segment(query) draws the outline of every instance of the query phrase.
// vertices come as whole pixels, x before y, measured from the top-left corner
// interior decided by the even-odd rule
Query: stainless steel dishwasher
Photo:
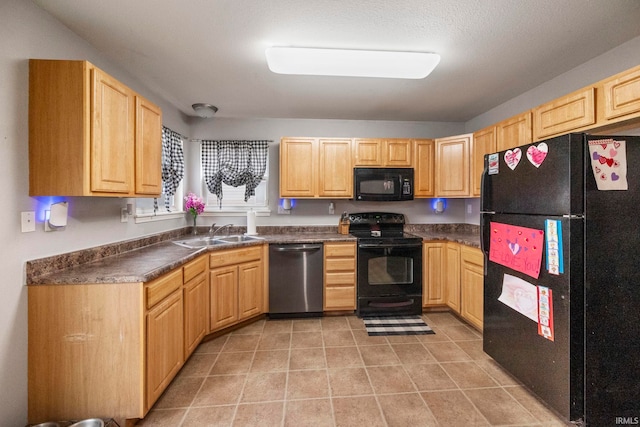
[[[323,311],[323,244],[269,244],[269,317],[294,317],[321,316]]]

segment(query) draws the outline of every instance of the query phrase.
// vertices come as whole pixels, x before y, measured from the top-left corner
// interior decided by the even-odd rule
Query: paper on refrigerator
[[[502,292],[498,300],[523,315],[538,323],[538,294],[536,286],[526,281],[511,275],[505,273],[503,280]]]

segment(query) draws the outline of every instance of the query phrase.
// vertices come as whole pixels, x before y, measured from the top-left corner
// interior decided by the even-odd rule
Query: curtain
[[[268,147],[269,140],[204,140],[202,144],[202,167],[206,186],[211,193],[216,195],[220,207],[222,207],[222,183],[235,187],[245,185],[245,203],[250,197],[255,195],[255,189],[260,183],[266,171]]]
[[[163,126],[162,131],[162,173],[163,193],[165,196],[165,209],[170,213],[170,205],[169,196],[175,195],[177,189],[184,176],[184,156],[182,144],[182,138],[180,134],[168,128]],[[154,202],[154,210],[157,210],[157,199]]]

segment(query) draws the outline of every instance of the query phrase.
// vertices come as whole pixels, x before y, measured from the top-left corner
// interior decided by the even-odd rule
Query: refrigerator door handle
[[[483,254],[484,259],[483,268],[483,273],[486,278],[487,273],[488,255],[485,247],[484,236],[484,231],[485,225],[484,216],[488,214],[495,214],[495,212],[481,212],[480,229],[480,248]]]

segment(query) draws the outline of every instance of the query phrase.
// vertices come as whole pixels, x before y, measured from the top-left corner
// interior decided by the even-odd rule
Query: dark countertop
[[[480,237],[478,233],[462,232],[427,231],[413,231],[410,233],[421,237],[425,241],[438,241],[442,240],[455,242],[480,249]]]
[[[295,232],[280,232],[272,234],[262,234],[257,236],[264,240],[259,240],[240,243],[230,243],[208,247],[192,249],[177,245],[171,241],[188,239],[189,235],[172,236],[171,240],[164,240],[131,249],[131,243],[120,253],[112,247],[96,248],[39,260],[27,262],[27,285],[90,284],[148,282],[205,253],[241,247],[269,244],[341,242],[357,241],[354,237],[325,230],[316,232],[294,230]],[[418,229],[409,231],[427,241],[442,240],[455,242],[479,248],[479,234],[468,230],[424,230]],[[49,265],[54,265],[55,269],[48,269]]]

